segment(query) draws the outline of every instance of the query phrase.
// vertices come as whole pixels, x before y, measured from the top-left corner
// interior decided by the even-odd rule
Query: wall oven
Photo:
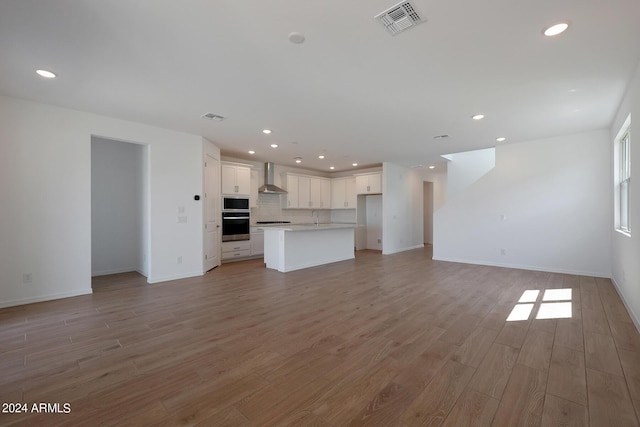
[[[249,198],[235,197],[223,197],[222,225],[222,242],[233,241],[250,240],[250,221]]]

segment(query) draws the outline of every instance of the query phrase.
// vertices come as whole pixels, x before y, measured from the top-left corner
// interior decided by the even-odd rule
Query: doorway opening
[[[91,265],[93,290],[140,286],[144,281],[141,276],[149,277],[149,249],[148,146],[99,137],[91,136]]]
[[[361,250],[366,249],[371,250],[382,251],[382,194],[376,194],[372,195],[357,195],[357,206],[356,215],[357,219],[356,238],[356,250]]]

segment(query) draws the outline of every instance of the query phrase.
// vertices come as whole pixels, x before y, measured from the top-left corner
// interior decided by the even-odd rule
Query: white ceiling
[[[506,136],[509,143],[608,127],[640,57],[640,0],[483,0],[412,1],[426,22],[392,38],[373,16],[395,4],[395,0],[326,0],[311,2],[296,0],[107,0],[1,0],[0,5],[0,94],[43,102],[202,135],[218,144],[224,154],[249,158],[247,150],[256,150],[254,158],[293,165],[293,156],[303,156],[303,167],[327,171],[330,163],[345,171],[353,161],[366,165],[389,161],[408,166],[441,162],[440,154],[495,146],[497,136]],[[565,19],[572,21],[568,31],[553,39],[541,35],[544,26]],[[33,72],[38,68],[50,69],[59,75],[55,80],[43,80]],[[299,45],[289,43],[287,35],[294,30],[305,35],[307,41]],[[207,121],[199,117],[208,111],[227,117],[223,122]],[[487,115],[483,121],[470,120],[475,112]],[[449,139],[432,139],[438,134],[450,134]],[[274,131],[268,137],[260,131],[266,127]],[[277,149],[268,148],[273,141],[281,146]],[[316,159],[322,151],[327,159]]]

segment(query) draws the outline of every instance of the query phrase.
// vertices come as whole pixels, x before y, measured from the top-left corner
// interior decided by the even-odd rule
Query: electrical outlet
[[[500,249],[500,254],[502,255],[506,255],[506,249]]]
[[[32,273],[23,273],[23,284],[32,283]]]
[[[182,256],[178,256],[177,259],[177,264],[182,264]]]
[[[377,239],[377,243],[380,244],[381,244],[381,239]]]

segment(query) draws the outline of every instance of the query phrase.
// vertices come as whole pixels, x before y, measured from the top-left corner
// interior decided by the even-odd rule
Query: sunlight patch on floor
[[[572,318],[572,288],[564,288],[562,289],[546,289],[544,292],[535,319],[559,319]],[[534,289],[525,290],[505,321],[524,321],[528,320],[538,300],[541,290]]]

